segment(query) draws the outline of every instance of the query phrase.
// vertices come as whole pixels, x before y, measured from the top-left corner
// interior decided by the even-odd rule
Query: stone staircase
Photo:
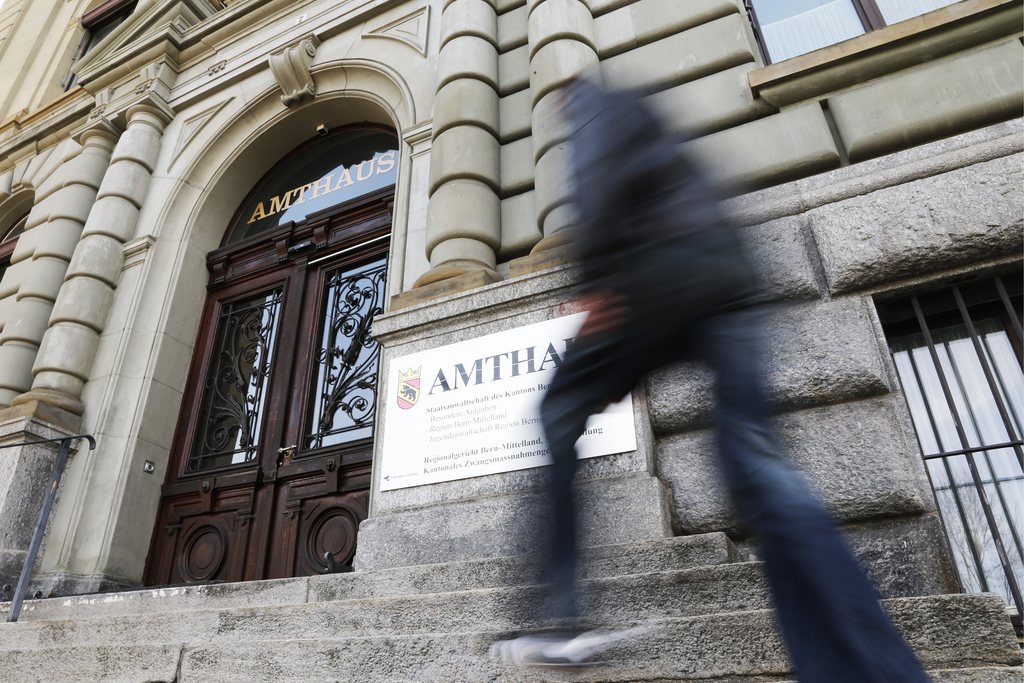
[[[295,579],[150,590],[26,602],[19,624],[0,624],[0,681],[305,681],[470,683],[568,680],[594,682],[659,681],[753,682],[790,680],[792,675],[769,608],[769,597],[758,563],[741,562],[726,535],[716,533],[590,549],[584,583],[585,603],[596,622],[610,625],[649,624],[643,635],[609,654],[610,663],[581,674],[540,675],[507,668],[488,660],[485,652],[493,639],[539,627],[530,617],[541,592],[529,583],[530,572],[520,558],[504,558]],[[1022,679],[1020,652],[1001,599],[983,594],[890,599],[885,604],[938,683],[1019,683]]]

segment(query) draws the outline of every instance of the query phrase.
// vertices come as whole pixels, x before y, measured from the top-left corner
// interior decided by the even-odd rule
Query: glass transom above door
[[[263,178],[255,187],[241,206],[233,221],[226,244],[232,244],[287,223],[303,221],[309,215],[328,209],[395,183],[398,157],[397,140],[393,134],[371,129],[359,129],[313,140],[298,149]]]

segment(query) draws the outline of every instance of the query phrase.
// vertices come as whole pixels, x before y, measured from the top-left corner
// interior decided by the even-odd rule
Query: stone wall
[[[555,257],[518,270],[515,262],[557,244],[572,220],[565,174],[568,135],[558,116],[554,89],[581,71],[599,72],[612,83],[641,89],[688,148],[740,194],[731,202],[774,300],[771,390],[787,446],[831,507],[881,568],[917,567],[915,576],[947,576],[934,534],[934,509],[874,311],[872,295],[1016,260],[1021,252],[1020,122],[1022,92],[1019,8],[1001,0],[969,0],[941,11],[958,33],[875,45],[864,69],[854,54],[768,83],[753,36],[739,0],[438,0],[425,5],[273,0],[212,4],[193,0],[180,3],[140,2],[136,16],[83,66],[83,88],[53,100],[79,2],[61,6],[45,61],[11,63],[12,40],[0,44],[0,74],[17,81],[10,93],[32,110],[0,122],[0,217],[31,195],[29,225],[0,284],[0,407],[33,389],[41,401],[59,389],[99,440],[103,459],[73,462],[44,567],[55,575],[93,575],[127,581],[140,577],[158,488],[168,458],[205,292],[205,259],[253,181],[317,128],[366,121],[393,126],[403,142],[387,293],[391,296],[425,292],[377,321],[385,358],[571,312],[572,271]],[[635,395],[639,451],[586,462],[581,471],[595,511],[591,541],[635,540],[718,529],[741,535],[715,486],[708,441],[708,380],[698,367],[678,367],[659,374]],[[538,479],[528,471],[377,494],[358,557],[363,568],[517,552],[525,539],[508,533]],[[296,95],[269,70],[268,58],[303,45],[314,47],[296,75],[315,84],[313,101],[281,100]],[[454,293],[428,287],[468,268],[487,272]],[[125,130],[133,118],[157,132],[134,144]],[[895,578],[891,592],[932,591],[917,579]],[[884,538],[912,539],[907,556],[887,552]],[[3,29],[18,3],[8,0],[0,19]],[[445,529],[447,544],[439,551],[435,529]]]
[[[556,108],[536,87],[560,82],[579,70],[599,71],[609,82],[645,92],[668,126],[679,134],[687,150],[703,159],[712,173],[738,189],[769,186],[902,149],[1020,115],[1024,98],[1024,52],[1018,38],[1003,38],[1021,33],[1008,15],[1001,32],[979,32],[975,44],[960,42],[961,51],[923,65],[894,55],[891,68],[832,76],[837,87],[821,86],[780,106],[755,95],[750,82],[764,69],[741,3],[728,0],[705,0],[683,3],[660,0],[639,0],[635,2],[590,2],[588,14],[571,3],[499,3],[497,24],[499,100],[501,234],[498,261],[506,261],[529,251],[556,226],[544,224],[564,199],[563,163],[556,158],[565,151]],[[538,37],[558,30],[593,51],[593,58],[546,60],[535,55]],[[539,17],[535,9],[551,5],[552,10]]]
[[[777,303],[767,319],[768,392],[780,413],[775,421],[785,451],[804,472],[838,521],[848,526],[856,546],[884,588],[895,593],[925,591],[955,585],[934,513],[935,505],[871,296],[1017,261],[1021,252],[1024,198],[1024,168],[1019,121],[890,156],[869,165],[854,166],[738,199],[731,204],[736,215],[752,222],[757,215],[774,217],[745,229]],[[720,530],[742,536],[714,468],[709,417],[709,378],[698,366],[682,365],[659,372],[648,381],[652,424],[657,437],[658,474],[673,491],[673,526],[678,534]],[[899,558],[883,557],[879,550],[900,551],[892,536],[907,539]],[[913,574],[897,577],[901,566]]]
[[[766,317],[769,394],[779,413],[775,420],[783,448],[848,532],[853,546],[887,596],[923,595],[958,590],[933,497],[876,312],[873,296],[1017,261],[1022,247],[1024,144],[1019,120],[744,196],[729,202],[773,301]],[[638,453],[582,462],[581,477],[591,542],[627,542],[664,533],[691,534],[721,531],[745,540],[717,476],[710,425],[711,379],[704,368],[686,363],[655,373],[635,395],[638,434],[644,435]],[[357,563],[362,570],[523,552],[531,536],[521,517],[538,483],[536,471],[523,471],[375,494],[371,518],[363,524]],[[385,346],[385,359],[570,312],[572,270],[561,267],[382,316],[374,330]]]

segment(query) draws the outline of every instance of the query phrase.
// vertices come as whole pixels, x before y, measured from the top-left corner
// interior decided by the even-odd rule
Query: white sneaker
[[[582,668],[594,665],[593,659],[621,641],[636,637],[647,631],[648,627],[641,626],[615,631],[590,631],[574,636],[567,634],[550,633],[523,636],[518,638],[496,642],[491,647],[489,653],[491,657],[517,666],[535,666],[547,668]]]

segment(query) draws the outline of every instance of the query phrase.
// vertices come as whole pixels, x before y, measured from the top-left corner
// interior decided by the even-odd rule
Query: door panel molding
[[[312,449],[302,448],[317,392],[318,354],[326,334],[329,277],[334,273],[347,273],[382,262],[374,287],[384,289],[394,190],[393,186],[355,200],[350,204],[265,232],[252,239],[213,251],[207,258],[211,279],[169,463],[145,576],[148,585],[248,580],[313,574],[328,571],[323,553],[330,551],[338,564],[349,565],[354,555],[358,525],[367,517],[373,446],[371,420],[365,437]],[[223,326],[242,322],[224,317],[231,304],[280,289],[276,334],[263,389],[264,402],[240,390],[231,399],[246,402],[249,409],[262,409],[258,432],[248,435],[256,455],[239,462],[188,471],[206,406],[204,396],[208,377],[217,364],[218,341],[229,344]],[[333,293],[367,305],[352,330],[367,334],[372,316],[383,308],[383,290],[371,292],[361,284],[352,290]],[[239,361],[225,375],[235,384],[256,376]],[[378,368],[374,368],[365,381],[371,415],[374,409]],[[298,443],[294,458],[282,458],[277,451]],[[263,317],[244,321],[253,326],[267,319]]]

